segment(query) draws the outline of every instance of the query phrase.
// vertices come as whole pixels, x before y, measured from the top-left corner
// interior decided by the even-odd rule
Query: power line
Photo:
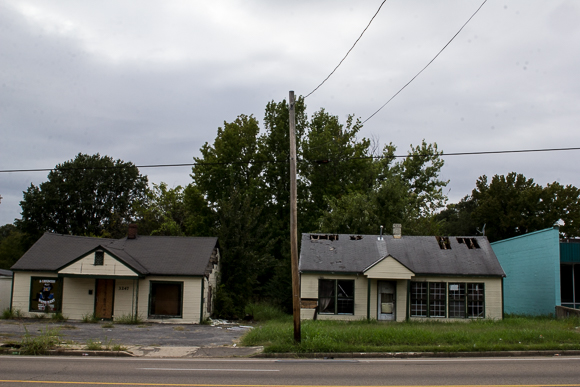
[[[133,165],[139,169],[152,168],[188,167],[197,166],[237,165],[256,164],[268,164],[287,163],[288,159],[283,160],[272,160],[217,162],[179,163],[181,164],[161,164]],[[500,154],[521,153],[551,152],[562,151],[575,151],[580,150],[580,147],[569,147],[567,148],[550,148],[538,149],[516,150],[486,151],[468,152],[441,153],[438,157],[457,156],[480,155]],[[395,158],[419,157],[422,155],[408,155],[372,156],[347,158],[342,160],[382,159],[392,157]],[[0,170],[0,173],[44,172],[54,171],[57,168],[40,168],[38,169],[22,169]],[[121,166],[98,167],[90,168],[59,168],[59,170],[90,170],[109,169],[133,167],[134,166],[123,165]],[[332,161],[328,159],[312,160],[303,160],[297,160],[302,163],[310,163],[325,164]]]
[[[332,71],[317,87],[304,97],[305,98],[309,97],[312,94],[326,82],[334,73],[354,48],[363,35],[369,27],[372,22],[386,1],[387,0],[383,0],[383,1],[376,12],[371,19],[368,24],[362,32],[358,38],[339,63]]]
[[[433,58],[429,63],[424,67],[409,81],[399,90],[385,103],[376,111],[370,116],[362,122],[363,124],[370,120],[374,116],[381,110],[389,103],[403,90],[419,76],[425,69],[431,65],[435,60],[449,45],[458,35],[471,20],[479,11],[488,0],[484,0],[482,4],[479,7],[471,16],[462,26],[458,31]]]

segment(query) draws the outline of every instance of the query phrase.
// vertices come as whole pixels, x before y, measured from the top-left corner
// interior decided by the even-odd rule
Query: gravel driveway
[[[205,347],[230,346],[237,342],[243,334],[251,328],[230,324],[217,326],[184,324],[148,323],[137,325],[131,325],[99,323],[65,322],[56,323],[47,321],[27,320],[0,320],[0,343],[19,341],[27,332],[32,335],[39,335],[48,330],[57,329],[62,337],[63,341],[71,341],[78,344],[86,344],[88,340],[108,342],[125,346],[152,346],[175,347]]]

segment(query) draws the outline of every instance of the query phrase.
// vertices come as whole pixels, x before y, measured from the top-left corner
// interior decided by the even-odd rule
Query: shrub
[[[20,344],[20,348],[21,354],[32,355],[43,355],[58,345],[60,341],[60,333],[59,329],[51,329],[45,328],[39,336],[32,336],[25,327],[26,333]]]

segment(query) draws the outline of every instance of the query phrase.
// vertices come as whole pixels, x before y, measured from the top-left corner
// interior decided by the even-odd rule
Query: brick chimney
[[[128,234],[127,238],[130,239],[136,239],[137,237],[138,225],[133,223],[129,225]]]
[[[402,225],[400,224],[393,224],[393,238],[396,239],[400,239],[402,234]]]

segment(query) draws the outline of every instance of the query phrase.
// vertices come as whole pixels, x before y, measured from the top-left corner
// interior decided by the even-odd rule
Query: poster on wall
[[[31,292],[32,297],[30,307],[30,311],[49,312],[60,312],[60,297],[62,289],[62,282],[57,278],[33,278]]]

